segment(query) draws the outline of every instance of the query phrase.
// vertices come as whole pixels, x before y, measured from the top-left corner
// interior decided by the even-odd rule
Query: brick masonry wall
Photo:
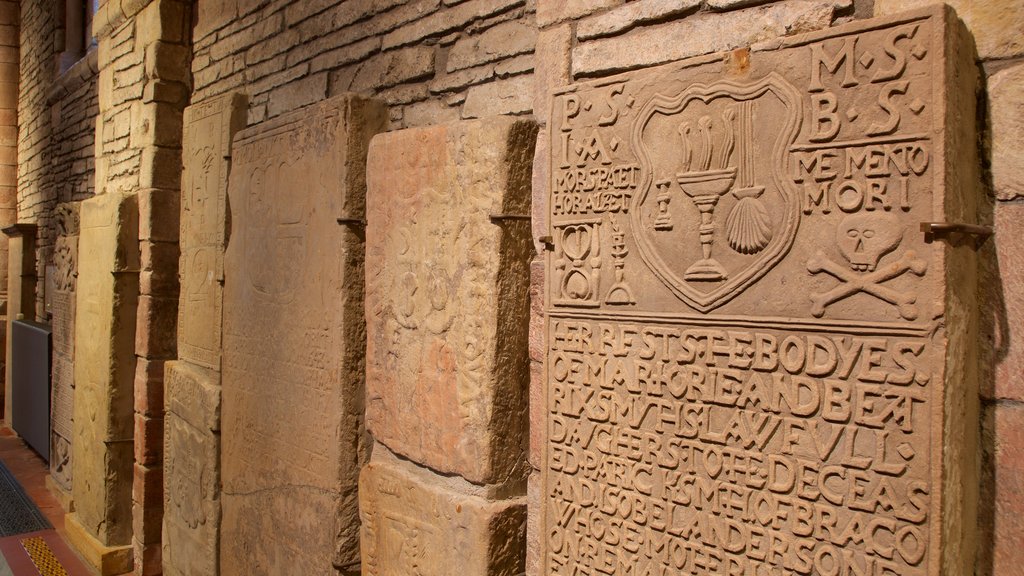
[[[45,269],[53,263],[52,255],[56,234],[56,222],[53,216],[57,203],[86,199],[93,194],[93,143],[98,103],[96,89],[96,53],[90,53],[64,71],[58,71],[59,51],[63,41],[62,15],[56,13],[57,3],[21,1],[20,83],[18,99],[17,172],[17,221],[37,224],[37,265],[36,314],[38,319],[45,320],[44,299]]]
[[[250,98],[249,125],[347,90],[381,98],[389,104],[393,129],[425,125],[498,114],[525,114],[531,112],[536,34],[534,0],[354,0],[340,3],[332,0],[290,1],[229,0],[199,4],[195,43],[193,103],[230,90],[244,91]]]

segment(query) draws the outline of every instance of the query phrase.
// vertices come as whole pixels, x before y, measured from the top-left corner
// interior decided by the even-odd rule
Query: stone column
[[[13,225],[17,220],[17,116],[19,76],[19,35],[20,3],[16,1],[0,1],[0,134],[5,135],[0,140],[0,229]],[[8,317],[8,240],[0,237],[0,317]],[[2,363],[6,366],[6,343],[1,347],[5,356]],[[6,342],[7,331],[5,328],[2,338]]]
[[[163,530],[163,572],[168,575],[219,575],[221,379],[224,254],[227,230],[227,197],[231,142],[236,132],[245,127],[247,106],[243,94],[227,94],[190,107],[185,112],[183,147],[184,165],[180,231],[181,259],[181,291],[178,321],[178,361],[166,363],[165,381],[165,484]]]
[[[363,314],[363,244],[360,224],[364,216],[366,151],[370,138],[385,127],[388,115],[382,104],[346,94],[243,130],[234,139],[229,193],[231,235],[224,255],[223,344],[221,573],[228,575],[358,573],[359,537],[356,488],[359,469],[367,457],[362,420],[365,337]]]
[[[160,542],[163,510],[163,363],[176,357],[178,226],[181,173],[182,116],[189,88],[191,2],[176,0],[135,0],[102,3],[92,25],[98,42],[99,66],[98,85],[99,113],[96,132],[96,199],[110,195],[103,205],[111,219],[106,232],[87,232],[85,205],[80,251],[85,259],[102,253],[88,245],[116,233],[120,249],[135,265],[120,271],[122,277],[134,276],[134,287],[120,284],[93,287],[96,291],[117,290],[113,309],[104,307],[90,318],[85,303],[91,298],[106,299],[112,292],[88,295],[84,273],[79,279],[77,334],[93,333],[92,340],[116,339],[118,357],[106,357],[96,373],[115,373],[116,395],[93,397],[105,389],[80,390],[84,342],[77,338],[75,414],[87,409],[79,404],[88,398],[108,417],[106,432],[116,431],[119,443],[85,448],[86,440],[76,433],[74,494],[78,511],[68,526],[78,526],[82,552],[102,570],[134,570],[135,574],[158,575],[162,569]],[[106,463],[111,481],[95,475],[101,468],[81,463],[81,456]],[[117,333],[107,334],[111,315],[120,322]],[[115,205],[134,208],[131,232],[127,215]],[[102,261],[100,270],[110,273],[110,260]],[[106,523],[97,524],[98,511],[106,515]],[[103,454],[88,454],[101,446],[107,447]],[[121,479],[127,479],[127,503]],[[79,495],[87,495],[93,502],[81,502]],[[124,391],[129,395],[126,406],[121,404]],[[123,350],[131,350],[131,357],[120,357]],[[131,335],[130,343],[119,340]]]
[[[37,228],[35,224],[22,223],[6,227],[2,231],[7,238],[8,250],[7,269],[9,273],[7,277],[7,292],[8,296],[7,307],[5,351],[6,358],[11,358],[11,341],[10,337],[13,321],[20,318],[34,320],[35,304],[36,273],[35,256],[36,234]],[[12,383],[11,366],[9,362],[5,365],[4,407],[4,421],[10,426],[12,413],[11,397]]]
[[[363,574],[451,574],[453,565],[466,574],[513,575],[524,571],[525,550],[528,357],[527,353],[529,262],[532,251],[529,221],[530,176],[537,126],[528,121],[502,117],[387,133],[374,138],[368,159],[367,238],[367,427],[376,441],[371,462],[361,473],[360,494]]]

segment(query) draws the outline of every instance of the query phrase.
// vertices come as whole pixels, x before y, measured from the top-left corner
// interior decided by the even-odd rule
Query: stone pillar
[[[19,35],[20,3],[16,1],[0,1],[0,134],[4,135],[0,140],[0,229],[13,225],[17,220],[17,114],[19,83]],[[0,237],[0,318],[8,318],[8,239]],[[0,363],[6,365],[6,343],[7,330],[1,336],[5,344],[1,347],[4,357]]]
[[[467,574],[515,575],[524,571],[528,361],[527,357],[529,261],[532,251],[529,221],[531,167],[537,127],[528,121],[501,117],[387,133],[373,139],[368,162],[367,253],[367,427],[376,442],[371,463],[363,470],[359,494],[363,524],[363,574],[450,574],[454,565]]]
[[[33,224],[23,223],[10,226],[2,230],[7,239],[8,249],[7,269],[9,273],[7,277],[7,309],[5,349],[5,358],[11,358],[11,335],[13,321],[20,318],[34,320],[36,278],[35,251],[37,226]],[[4,407],[4,421],[10,426],[12,413],[11,395],[12,385],[11,365],[8,361],[5,366]]]
[[[223,344],[221,573],[228,575],[358,573],[358,515],[356,491],[358,473],[366,454],[362,421],[365,337],[363,314],[363,247],[360,224],[364,216],[366,150],[371,136],[384,128],[388,116],[382,104],[345,94],[239,132],[233,144],[229,196],[231,235],[224,257]]]
[[[104,406],[119,419],[114,425],[120,433],[127,425],[128,460],[123,461],[117,448],[117,479],[126,465],[130,488],[127,508],[121,508],[121,484],[106,483],[116,494],[118,506],[111,509],[110,523],[117,527],[117,534],[90,534],[106,546],[129,546],[128,558],[137,576],[161,574],[162,564],[160,539],[163,516],[163,444],[164,422],[163,391],[164,362],[176,358],[176,322],[179,291],[177,278],[181,167],[182,115],[189,89],[191,2],[176,0],[135,0],[100,4],[92,25],[99,52],[97,140],[95,148],[97,196],[112,195],[135,206],[137,225],[131,243],[122,247],[136,257],[137,299],[117,298],[117,311],[126,321],[121,334],[133,333],[131,375],[125,390],[135,392],[126,412]],[[75,506],[86,506],[78,500],[80,483],[101,480],[82,478],[78,446],[75,450]],[[81,292],[76,331],[82,333],[99,320],[85,318]],[[87,251],[84,215],[81,253]],[[119,372],[130,367],[128,360],[112,367]],[[76,414],[83,394],[76,389]],[[76,357],[76,375],[82,371],[78,365],[84,358]],[[104,498],[114,499],[114,492],[101,494]]]
[[[86,560],[104,574],[120,574],[131,569],[133,426],[132,412],[135,369],[135,315],[138,298],[138,210],[136,196],[110,192],[82,202],[79,247],[80,262],[76,296],[74,425],[73,488],[75,511],[65,517],[68,537]]]
[[[821,574],[883,573],[920,576],[973,574],[979,468],[977,239],[943,224],[976,224],[981,196],[976,130],[977,72],[971,41],[951,8],[940,6],[762,43],[758,49],[703,56],[563,88],[553,95],[548,143],[545,363],[532,430],[539,431],[538,574],[600,573]],[[921,226],[940,223],[932,234]]]
[[[223,287],[227,216],[227,195],[231,142],[235,132],[245,127],[247,104],[244,95],[228,94],[195,105],[185,110],[183,146],[184,165],[180,232],[181,260],[181,291],[178,321],[178,361],[166,363],[165,381],[165,484],[163,528],[163,572],[170,576],[198,574],[213,576],[219,575],[221,382]]]

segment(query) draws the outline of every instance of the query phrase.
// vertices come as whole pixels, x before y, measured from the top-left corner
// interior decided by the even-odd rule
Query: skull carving
[[[848,216],[840,223],[837,232],[837,241],[839,249],[855,271],[874,271],[881,257],[895,250],[902,240],[902,228],[897,217],[887,213],[861,213]]]

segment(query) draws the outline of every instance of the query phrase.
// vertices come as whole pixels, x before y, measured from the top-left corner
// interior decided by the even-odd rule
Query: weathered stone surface
[[[538,120],[542,125],[546,125],[552,90],[569,84],[571,80],[571,71],[572,29],[570,24],[564,24],[559,26],[547,29],[539,32],[535,52],[536,65],[533,77],[536,84],[535,88],[533,109]]]
[[[953,7],[958,15],[972,32],[979,56],[984,59],[997,58],[1008,58],[1024,54],[1024,36],[1020,35],[1024,27],[1024,4],[1016,0],[946,0],[945,3]],[[874,0],[874,10],[876,15],[888,15],[913,8],[918,8],[935,3],[929,0]]]
[[[82,202],[79,244],[79,272],[76,291],[74,429],[75,450],[73,463],[75,511],[73,515],[84,531],[100,545],[108,547],[129,545],[131,533],[131,499],[134,421],[133,417],[135,365],[135,318],[138,296],[137,202],[134,196],[107,193]]]
[[[543,27],[588,15],[600,10],[622,5],[626,0],[537,0],[537,25]]]
[[[386,133],[373,139],[368,164],[367,255],[367,428],[388,448],[438,471],[458,474],[473,482],[496,482],[523,471],[526,423],[528,270],[530,247],[528,222],[520,218],[528,214],[531,159],[536,125],[507,117]],[[513,219],[490,219],[490,215],[512,215]]]
[[[224,574],[325,573],[332,565],[345,566],[358,562],[358,522],[354,489],[365,452],[361,422],[363,399],[363,253],[361,240],[349,224],[363,217],[365,202],[364,162],[369,138],[384,127],[387,111],[375,103],[346,94],[240,132],[234,141],[229,196],[232,235],[225,254],[224,320],[221,567]]]
[[[536,28],[522,21],[512,20],[487,29],[479,35],[464,37],[455,43],[448,54],[447,71],[452,72],[520,54],[532,52],[537,38]]]
[[[662,63],[672,60],[723,51],[745,46],[784,35],[823,29],[832,24],[837,9],[849,7],[852,0],[791,0],[786,2],[720,14],[703,14],[658,26],[646,27],[618,36],[579,43],[573,50],[573,72],[577,77],[630,69]]]
[[[982,312],[985,324],[982,333],[991,338],[982,345],[983,361],[982,393],[986,398],[1019,401],[1024,402],[1024,382],[1021,377],[1024,372],[1024,277],[1024,204],[996,202],[994,217],[994,236],[987,241],[992,243],[995,254],[991,259],[986,258],[981,282],[984,307]]]
[[[74,352],[75,287],[78,271],[79,203],[58,204],[56,212],[58,234],[53,251],[54,273],[50,292],[52,319],[51,416],[52,439],[50,463],[51,476],[64,491],[71,491],[73,475],[71,463],[73,438]]]
[[[463,107],[462,116],[467,119],[509,114],[517,114],[532,111],[534,80],[528,75],[521,75],[470,88]]]
[[[991,549],[984,554],[978,573],[995,576],[1017,573],[1024,562],[1024,548],[1020,545],[1024,537],[1024,407],[1018,404],[1000,403],[986,408],[985,426],[983,430],[984,443],[987,448],[985,467],[991,470],[989,501],[985,505],[986,510],[982,517],[983,532],[981,536],[991,543]]]
[[[220,398],[219,373],[183,362],[167,364],[166,388],[167,408],[166,416],[164,473],[165,477],[163,538],[164,572],[169,575],[219,574],[220,482]]]
[[[988,80],[988,91],[990,138],[988,143],[991,156],[990,167],[993,187],[997,198],[1001,200],[1010,200],[1024,197],[1024,143],[1020,137],[1024,130],[1024,64],[1018,64],[994,73]]]
[[[375,452],[374,460],[364,468],[360,478],[359,495],[362,524],[362,574],[372,576],[420,574],[424,576],[440,576],[454,573],[500,576],[512,576],[523,573],[526,513],[525,498],[519,498],[493,502],[470,492],[473,487],[465,483],[447,481],[409,463],[392,458],[382,461]]]
[[[181,209],[180,271],[181,281],[178,328],[178,357],[194,364],[216,370],[220,370],[223,266],[223,252],[226,240],[227,213],[226,207],[230,144],[233,134],[245,126],[246,101],[243,95],[229,94],[186,109],[184,122],[183,177],[184,188]]]
[[[701,4],[700,0],[639,0],[631,2],[602,14],[597,15],[581,20],[577,25],[577,39],[583,40],[620,33],[640,24],[679,15],[697,8]]]
[[[806,574],[888,573],[906,575],[971,574],[976,543],[978,402],[976,252],[972,243],[924,236],[921,222],[975,222],[980,194],[975,125],[977,71],[967,33],[946,6],[776,41],[748,54],[709,56],[570,87],[555,95],[550,123],[550,250],[546,255],[547,348],[544,417],[531,425],[543,429],[541,559],[537,573]]]

